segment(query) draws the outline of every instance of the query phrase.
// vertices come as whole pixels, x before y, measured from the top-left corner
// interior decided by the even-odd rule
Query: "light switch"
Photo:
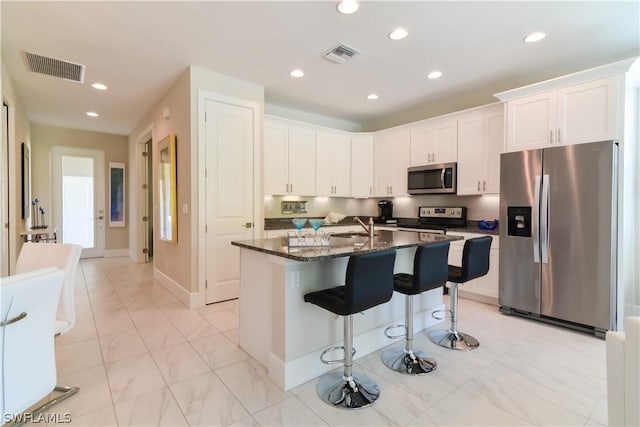
[[[183,203],[182,211],[184,215],[185,213],[185,215],[189,213],[189,208],[187,203],[186,203],[184,205]]]

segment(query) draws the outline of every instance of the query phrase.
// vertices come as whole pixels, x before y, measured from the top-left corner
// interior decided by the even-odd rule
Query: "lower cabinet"
[[[459,285],[459,296],[464,298],[476,300],[485,303],[489,303],[494,305],[498,305],[498,298],[499,290],[498,286],[499,274],[499,236],[492,236],[493,239],[490,251],[490,266],[488,274],[484,276]],[[451,265],[461,266],[462,262],[462,256],[464,244],[464,240],[450,242],[449,263]],[[484,236],[484,234],[453,232],[448,232],[447,235],[452,235],[461,236],[467,239]]]

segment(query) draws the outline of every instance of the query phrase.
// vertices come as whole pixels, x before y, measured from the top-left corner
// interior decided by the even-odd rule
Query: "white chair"
[[[624,332],[614,332],[610,331],[606,333],[607,383],[608,416],[609,426],[640,426],[640,317],[636,316],[625,317],[624,326]]]
[[[15,273],[18,274],[47,267],[56,267],[65,270],[65,279],[61,295],[55,329],[55,335],[63,334],[70,330],[74,325],[76,320],[74,296],[74,287],[77,268],[82,249],[80,245],[56,243],[34,243],[28,242],[23,244],[22,248],[18,256]]]
[[[65,275],[63,270],[56,268],[48,268],[0,279],[0,412],[3,418],[2,422],[15,420],[17,425],[21,425],[30,419],[15,418],[54,390],[57,378],[56,371],[54,341],[55,318],[57,303]],[[33,413],[40,412],[50,407],[52,403],[36,409]]]

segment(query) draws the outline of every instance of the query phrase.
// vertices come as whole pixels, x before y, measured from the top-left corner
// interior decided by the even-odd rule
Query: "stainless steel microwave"
[[[431,165],[412,167],[408,168],[408,178],[407,182],[408,188],[408,193],[412,195],[433,194],[455,194],[457,190],[457,163],[446,163],[444,164]]]

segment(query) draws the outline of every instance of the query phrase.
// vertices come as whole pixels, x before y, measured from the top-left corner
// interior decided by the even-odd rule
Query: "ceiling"
[[[640,54],[640,10],[639,1],[569,2],[430,2],[376,1],[362,2],[359,11],[352,15],[340,15],[334,1],[182,2],[151,1],[61,2],[1,1],[2,60],[11,77],[18,96],[31,121],[35,123],[128,135],[190,64],[265,86],[266,103],[354,122],[370,130],[395,120],[413,121],[426,111],[444,112],[495,101],[493,93]],[[84,85],[27,71],[21,52],[25,51],[87,65]],[[320,56],[341,42],[362,51],[347,63],[338,65]],[[544,31],[548,37],[536,44],[523,44],[523,37],[533,31]],[[391,41],[386,35],[398,25],[408,30],[409,36],[401,41]],[[110,88],[104,93],[91,88],[91,82],[104,81]],[[288,72],[299,67],[306,73],[302,79],[293,79]],[[424,76],[435,69],[444,73],[440,79],[430,80]],[[98,111],[100,118],[88,118],[85,111]],[[366,100],[369,93],[379,94],[379,100]]]

